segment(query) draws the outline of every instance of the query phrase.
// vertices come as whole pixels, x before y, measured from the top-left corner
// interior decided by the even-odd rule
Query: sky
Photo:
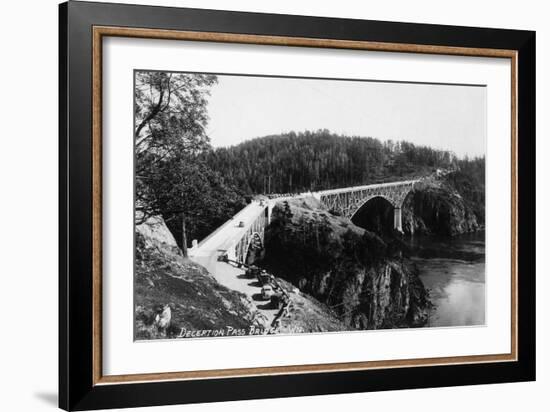
[[[280,78],[270,77],[218,75],[218,84],[212,87],[208,108],[210,119],[207,130],[214,147],[230,146],[257,137],[293,131],[327,129],[335,134],[368,136],[385,140],[404,140],[420,145],[452,151],[460,157],[485,155],[486,134],[486,88],[482,86],[444,85],[340,80]]]

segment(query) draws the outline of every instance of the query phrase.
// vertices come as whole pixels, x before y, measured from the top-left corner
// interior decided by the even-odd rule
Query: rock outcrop
[[[282,317],[278,333],[318,333],[344,331],[350,330],[349,326],[338,318],[335,311],[311,296],[302,292],[291,283],[279,278],[277,280],[280,286],[286,290],[290,298],[291,304],[287,316]]]
[[[374,234],[351,224],[348,220],[330,214],[314,199],[300,199],[278,204],[273,211],[274,220],[266,234],[266,256],[262,264],[278,276],[286,280],[331,308],[348,329],[372,329],[422,326],[427,320],[430,304],[428,295],[413,265],[402,258],[398,247],[390,242],[386,242]]]
[[[441,179],[429,179],[416,185],[412,192],[405,200],[402,210],[402,222],[403,230],[406,235],[433,235],[454,236],[479,230],[484,227],[484,193],[482,189],[477,190],[459,172],[455,172]]]
[[[209,336],[207,331],[227,331],[228,327],[237,330],[265,326],[264,320],[250,299],[246,295],[226,288],[218,283],[205,268],[183,257],[173,237],[160,217],[136,226],[136,258],[134,288],[135,298],[135,339],[180,338],[185,331],[197,332],[206,331],[204,336]]]

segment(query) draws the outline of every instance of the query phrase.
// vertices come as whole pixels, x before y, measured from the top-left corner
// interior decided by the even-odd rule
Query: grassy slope
[[[229,326],[238,329],[260,325],[260,315],[247,297],[240,293],[228,289],[221,285],[201,266],[182,257],[164,223],[159,223],[154,230],[138,226],[136,230],[136,247],[135,299],[136,339],[149,339],[171,337],[176,337],[183,328],[189,330],[224,329]],[[171,325],[166,332],[157,330],[154,324],[155,308],[169,304],[173,307]]]
[[[138,225],[136,232],[136,273],[135,277],[136,339],[151,339],[177,337],[183,328],[188,331],[225,329],[229,326],[235,329],[249,330],[251,326],[262,328],[266,322],[246,295],[228,289],[218,283],[205,268],[183,257],[163,222],[159,221],[156,225]],[[289,315],[282,320],[280,333],[290,333],[332,331],[348,330],[335,316],[327,306],[304,294],[296,293],[293,286],[281,279],[277,280],[291,296],[292,306]],[[154,322],[157,310],[166,305],[171,305],[171,325],[167,331],[159,331]]]

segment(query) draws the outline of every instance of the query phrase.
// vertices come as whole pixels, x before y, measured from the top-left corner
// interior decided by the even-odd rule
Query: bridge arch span
[[[395,211],[399,209],[392,200],[384,196],[379,195],[375,195],[368,198],[358,206],[350,218],[350,219],[355,225],[376,233],[382,234],[390,232],[398,228],[396,225]]]
[[[390,204],[393,208],[394,213],[393,218],[393,228],[402,232],[402,213],[401,209],[406,197],[412,190],[414,186],[419,180],[412,180],[408,181],[403,181],[346,188],[323,191],[312,194],[318,199],[330,210],[350,219],[353,217],[357,220],[357,214],[362,212],[372,199],[378,198],[382,198]]]
[[[402,207],[401,206],[401,204],[398,204],[395,199],[392,198],[384,195],[385,194],[373,194],[367,197],[366,197],[356,204],[354,209],[355,209],[351,214],[350,219],[352,219],[366,204],[374,199],[378,199],[377,198],[385,200],[386,202],[390,204],[392,208]]]
[[[248,260],[252,259],[252,249],[263,252],[265,230],[271,220],[271,212],[276,203],[288,199],[312,196],[316,199],[328,210],[349,219],[356,218],[367,207],[371,207],[370,203],[375,199],[382,199],[383,214],[389,215],[387,204],[392,205],[394,217],[393,228],[402,232],[402,224],[401,209],[406,197],[421,179],[350,187],[313,192],[306,192],[295,195],[284,196],[266,200],[254,200],[240,211],[233,217],[200,242],[193,241],[194,246],[189,249],[190,256],[195,258],[207,256],[218,256],[222,254],[231,260],[241,264]]]

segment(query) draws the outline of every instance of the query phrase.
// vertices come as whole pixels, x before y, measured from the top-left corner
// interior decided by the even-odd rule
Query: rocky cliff
[[[417,184],[410,195],[406,199],[403,205],[402,214],[403,229],[406,235],[429,235],[434,234],[446,236],[453,236],[477,231],[484,227],[485,209],[484,187],[479,187],[466,176],[458,171],[441,178],[431,178]]]
[[[278,333],[311,333],[326,332],[347,331],[351,328],[337,316],[336,312],[313,297],[301,291],[289,282],[277,277],[278,284],[288,293],[291,303],[287,316],[282,317]]]
[[[262,264],[279,277],[286,279],[305,293],[311,295],[329,307],[338,314],[339,319],[347,325],[347,329],[372,329],[419,326],[425,324],[430,306],[428,295],[413,265],[403,259],[398,246],[352,224],[346,219],[331,215],[313,197],[279,203],[274,209],[272,222],[266,234],[266,255]]]
[[[173,237],[162,220],[158,218],[136,226],[136,256],[134,290],[135,296],[135,339],[174,338],[180,336],[182,331],[225,330],[229,327],[236,329],[247,329],[252,326],[263,327],[264,321],[254,305],[246,295],[226,288],[218,283],[205,268],[183,257]]]

